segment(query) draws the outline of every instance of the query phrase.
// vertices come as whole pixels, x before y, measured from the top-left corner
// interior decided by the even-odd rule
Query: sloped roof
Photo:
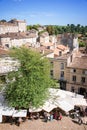
[[[71,63],[70,64],[68,67],[82,69],[87,69],[87,55],[82,55],[84,56],[74,58],[74,61]]]
[[[57,48],[63,51],[69,49],[68,47],[61,44],[56,46],[58,47]]]

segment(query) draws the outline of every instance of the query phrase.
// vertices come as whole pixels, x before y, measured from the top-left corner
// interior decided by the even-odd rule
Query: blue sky
[[[20,20],[24,20],[25,19],[28,25],[38,24],[45,25],[49,25],[47,24],[54,25],[60,25],[75,24],[87,25],[87,0],[0,0],[0,20],[2,19],[6,19],[7,21],[11,19],[16,18]]]

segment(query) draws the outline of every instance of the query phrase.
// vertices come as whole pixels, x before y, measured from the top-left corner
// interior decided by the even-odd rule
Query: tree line
[[[54,35],[66,33],[76,33],[81,34],[87,36],[86,33],[87,35],[87,25],[85,26],[78,24],[77,25],[71,24],[67,24],[66,26],[52,25],[43,25],[47,28],[46,29],[45,31],[49,31],[47,32],[51,35]],[[35,24],[37,25],[27,25],[27,30],[29,30],[33,29],[37,30],[39,29],[37,28],[42,26],[39,24]],[[0,20],[0,22],[7,22],[5,19],[1,19],[3,20]],[[15,19],[15,18],[9,21],[9,22],[13,22],[11,21]]]
[[[87,26],[83,26],[79,24],[76,25],[72,24],[67,24],[66,26],[52,25],[45,25],[46,29],[46,32],[47,30],[49,34],[51,35],[55,34],[54,35],[65,33],[76,33],[86,35],[87,33]],[[38,27],[41,25],[38,24],[36,25],[29,25],[27,26],[27,30],[35,29],[38,30]]]

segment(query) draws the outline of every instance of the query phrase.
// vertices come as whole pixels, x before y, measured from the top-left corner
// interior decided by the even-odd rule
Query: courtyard
[[[34,120],[28,120],[28,119],[24,122],[21,124],[19,125],[21,126],[16,126],[15,124],[11,125],[10,123],[1,123],[0,126],[0,130],[87,130],[87,125],[83,124],[79,125],[79,124],[73,122],[71,118],[66,116],[63,116],[62,120],[57,120],[59,121],[55,120],[46,122],[44,122],[40,119]]]

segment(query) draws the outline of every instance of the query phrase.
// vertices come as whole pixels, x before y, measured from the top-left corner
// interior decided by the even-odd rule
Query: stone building
[[[79,53],[79,52],[75,50],[70,53],[65,54],[59,57],[53,59],[53,78],[58,80],[60,83],[60,88],[63,89],[70,91],[71,91],[85,95],[83,94],[86,93],[87,93],[87,55],[85,54]]]
[[[41,45],[48,43],[49,43],[49,36],[48,32],[45,32],[41,34],[40,35],[38,39],[38,43],[39,41]]]
[[[57,42],[58,44],[62,44],[69,47],[70,49],[71,50],[72,50],[79,47],[78,38],[76,34],[66,33],[62,34],[58,34],[57,37]]]
[[[26,32],[19,32],[17,33],[11,33],[1,34],[0,37],[0,45],[5,48],[19,47],[26,44],[29,44],[29,46],[35,46],[36,44],[36,42],[37,38],[35,34],[30,34]]]
[[[67,84],[66,89],[70,91],[76,92],[85,95],[83,94],[87,93],[87,55],[86,54],[82,54],[74,58],[74,61],[70,63],[67,67],[67,73],[66,71],[67,77]]]
[[[24,20],[25,21],[18,20],[14,20],[16,19],[12,20],[9,22],[0,22],[0,34],[12,33],[21,32],[25,32],[26,30],[26,21]]]

